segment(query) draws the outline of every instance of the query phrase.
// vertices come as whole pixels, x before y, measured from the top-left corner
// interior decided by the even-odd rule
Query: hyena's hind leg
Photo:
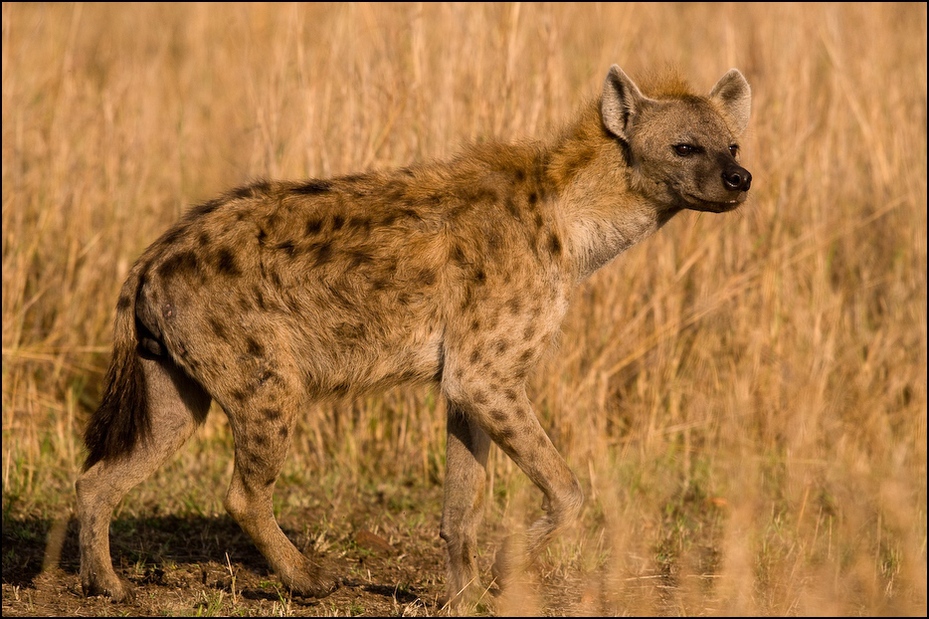
[[[119,578],[113,569],[110,555],[109,528],[114,510],[124,496],[135,486],[147,478],[183,445],[205,418],[210,406],[210,397],[201,387],[166,358],[141,358],[140,362],[145,384],[148,413],[151,423],[151,435],[138,441],[128,453],[102,458],[87,469],[76,482],[77,513],[80,526],[79,541],[81,556],[81,583],[85,595],[105,594],[119,602],[133,596],[131,587]]]
[[[296,413],[305,403],[301,389],[290,385],[279,373],[267,372],[255,393],[232,398],[236,403],[223,407],[230,421],[235,444],[235,462],[231,483],[224,502],[227,511],[249,535],[285,585],[295,594],[312,597],[324,597],[337,588],[337,582],[300,552],[281,530],[274,516],[272,498],[275,483],[284,463],[288,451]]]
[[[447,597],[449,605],[454,608],[471,603],[479,588],[477,565],[477,530],[482,520],[486,487],[486,465],[490,441],[486,433],[475,424],[469,421],[463,411],[452,402],[447,401],[447,447],[445,497],[440,534],[447,547]]]

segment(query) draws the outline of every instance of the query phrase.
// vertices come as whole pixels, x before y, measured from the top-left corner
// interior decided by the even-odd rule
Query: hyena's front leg
[[[323,597],[331,593],[337,586],[336,582],[319,567],[300,552],[281,530],[273,514],[272,497],[275,483],[283,465],[289,446],[297,405],[292,391],[285,389],[283,379],[275,374],[258,393],[243,397],[243,404],[224,407],[232,428],[235,445],[235,463],[231,482],[224,504],[228,512],[251,538],[287,587],[300,596]]]
[[[506,581],[535,559],[557,533],[576,519],[583,502],[583,493],[577,479],[540,425],[527,397],[521,380],[506,382],[502,373],[486,367],[485,372],[497,375],[497,382],[488,381],[481,372],[460,371],[457,380],[446,382],[446,395],[465,412],[470,422],[482,428],[499,447],[510,457],[544,494],[543,508],[546,513],[530,526],[523,544],[508,544],[508,547],[521,547],[525,549],[518,554],[511,552],[500,553],[494,571],[498,586],[505,587]]]
[[[479,587],[476,562],[477,548],[477,531],[483,516],[484,499],[486,490],[486,465],[490,440],[486,433],[468,419],[465,413],[450,400],[447,404],[447,445],[446,476],[444,488],[445,498],[440,534],[447,546],[447,599],[450,606],[454,608],[470,602]]]

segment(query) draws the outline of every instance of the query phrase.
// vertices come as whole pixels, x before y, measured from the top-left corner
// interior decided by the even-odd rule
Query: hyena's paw
[[[450,592],[448,589],[445,594],[439,597],[436,602],[437,608],[443,611],[447,611],[453,615],[457,616],[477,614],[479,604],[488,602],[485,597],[485,593],[489,591],[493,594],[493,588],[485,589],[478,583],[473,583],[462,591]]]
[[[285,584],[293,594],[304,597],[323,598],[328,596],[340,587],[341,581],[333,576],[328,572],[317,566],[307,562],[302,570],[293,572],[287,577],[282,578]]]
[[[88,597],[101,595],[109,597],[113,602],[131,602],[135,596],[135,590],[133,586],[127,582],[118,578],[115,574],[104,576],[89,574],[81,574],[81,581],[83,594]]]
[[[493,595],[498,596],[516,580],[525,575],[527,567],[523,546],[517,536],[509,536],[497,553],[492,568],[493,583],[490,590]]]

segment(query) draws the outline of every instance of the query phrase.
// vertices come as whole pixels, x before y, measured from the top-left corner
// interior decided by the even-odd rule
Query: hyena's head
[[[617,65],[613,65],[606,78],[602,97],[601,112],[605,128],[622,142],[633,174],[633,185],[653,202],[669,209],[688,209],[716,212],[731,210],[744,202],[751,184],[751,174],[739,164],[739,139],[746,128],[750,114],[751,92],[748,83],[738,70],[732,69],[719,80],[708,96],[681,94],[658,98],[648,98]]]

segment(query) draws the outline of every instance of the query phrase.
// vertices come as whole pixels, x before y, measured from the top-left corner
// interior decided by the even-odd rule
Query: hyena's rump
[[[272,512],[272,491],[287,452],[296,417],[312,402],[412,382],[434,382],[445,399],[448,430],[446,484],[441,531],[447,550],[449,600],[455,604],[479,589],[475,557],[490,443],[498,445],[543,492],[545,514],[532,525],[524,541],[525,555],[508,557],[497,572],[500,585],[578,515],[583,499],[581,485],[540,425],[525,390],[528,375],[557,331],[577,283],[684,210],[727,212],[745,202],[752,176],[739,163],[739,137],[747,126],[751,90],[739,71],[727,72],[706,97],[676,88],[646,96],[616,65],[609,70],[600,98],[583,108],[577,119],[550,140],[511,145],[490,142],[469,148],[453,160],[324,180],[253,183],[195,208],[148,249],[133,267],[118,299],[113,354],[103,399],[84,434],[89,456],[77,486],[83,591],[125,600],[131,589],[112,569],[107,532],[114,508],[130,489],[148,476],[190,438],[215,399],[228,416],[235,443],[235,464],[224,506],[254,541],[287,587],[301,595],[324,596],[337,582],[300,553],[279,529]]]

